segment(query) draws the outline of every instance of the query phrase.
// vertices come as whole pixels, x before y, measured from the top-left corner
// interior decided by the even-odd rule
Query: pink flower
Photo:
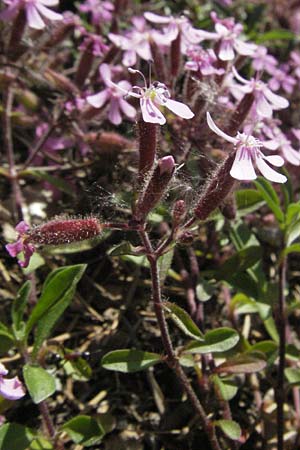
[[[111,33],[108,34],[109,39],[118,47],[124,51],[123,59],[122,61],[124,65],[128,67],[136,64],[137,56],[147,61],[152,59],[151,51],[149,41],[151,37],[159,43],[157,37],[158,33],[147,29],[146,26],[146,20],[142,17],[133,17],[132,22],[135,27],[124,36]]]
[[[98,25],[102,22],[110,22],[112,18],[112,14],[114,10],[114,6],[111,2],[107,1],[95,0],[84,0],[83,4],[79,5],[78,9],[82,12],[91,14],[91,23],[94,25]]]
[[[263,142],[264,147],[270,150],[280,150],[282,154],[283,158],[291,164],[296,166],[300,166],[300,152],[296,150],[292,147],[291,142],[287,137],[280,129],[281,128],[274,126],[276,127],[264,127],[263,131],[270,140]]]
[[[63,20],[63,16],[51,10],[46,6],[54,6],[58,5],[59,1],[57,0],[3,0],[9,7],[0,13],[0,19],[5,21],[13,19],[18,13],[21,9],[25,9],[28,25],[30,27],[36,29],[42,29],[46,26],[43,17],[51,21],[54,20]]]
[[[160,44],[163,45],[168,45],[177,38],[180,33],[182,37],[183,51],[192,44],[197,44],[205,39],[209,39],[215,36],[215,34],[206,31],[200,30],[193,28],[191,24],[187,18],[183,16],[179,17],[169,16],[163,16],[159,15],[149,12],[145,12],[144,17],[150,22],[158,24],[167,25],[165,32],[161,37]]]
[[[0,363],[0,395],[5,398],[9,400],[17,400],[21,398],[25,395],[25,392],[22,384],[18,378],[19,377],[10,378],[12,379],[4,378],[4,376],[8,374],[8,372],[3,364]]]
[[[120,81],[117,83],[112,82],[112,70],[108,64],[102,64],[99,70],[102,78],[106,87],[104,90],[97,94],[88,96],[87,100],[89,104],[96,108],[101,108],[105,103],[109,102],[109,109],[108,118],[114,125],[118,125],[122,122],[121,111],[130,119],[134,119],[136,115],[136,111],[134,107],[124,100],[123,95],[124,90],[127,93],[132,87],[128,81],[124,80]]]
[[[242,86],[235,84],[233,89],[245,94],[249,93],[253,93],[255,99],[254,102],[254,107],[256,111],[259,116],[267,118],[271,118],[274,110],[278,110],[288,108],[289,104],[288,100],[280,96],[273,93],[263,81],[252,78],[249,81],[240,76],[233,66],[232,70],[236,79],[242,84]]]
[[[218,55],[219,59],[223,61],[227,61],[235,59],[235,51],[241,55],[248,56],[252,56],[255,52],[257,47],[256,44],[246,42],[239,38],[239,37],[242,32],[243,28],[241,24],[235,22],[233,18],[219,19],[216,13],[212,11],[211,15],[212,19],[215,23],[215,35],[214,39],[219,42]]]
[[[154,82],[148,88],[144,75],[139,71],[131,68],[128,70],[132,73],[139,73],[142,77],[145,83],[145,87],[143,88],[136,86],[129,92],[125,93],[129,95],[140,99],[140,103],[143,120],[150,123],[156,123],[162,125],[166,124],[166,119],[158,107],[163,106],[167,108],[172,112],[182,118],[186,119],[190,119],[195,116],[188,106],[180,102],[170,99],[170,94],[165,84],[158,82]]]
[[[18,237],[16,242],[11,244],[6,244],[6,249],[10,255],[10,256],[15,257],[22,252],[24,253],[24,260],[18,260],[19,265],[24,268],[28,266],[32,255],[35,251],[34,245],[28,242],[28,237],[27,232],[30,227],[26,222],[22,221],[14,228],[18,233]],[[0,374],[1,376],[1,371]]]
[[[281,65],[278,69],[274,69],[273,73],[273,77],[269,80],[268,84],[270,88],[274,91],[278,90],[282,87],[284,91],[285,91],[290,94],[292,93],[295,86],[296,82],[295,78],[288,74],[289,68],[286,64],[285,65]]]
[[[283,183],[287,181],[286,177],[272,169],[266,162],[277,167],[281,167],[284,163],[284,159],[277,155],[265,156],[260,149],[264,144],[253,136],[238,132],[236,137],[229,136],[217,127],[217,126],[213,121],[209,113],[207,113],[207,122],[210,129],[220,137],[233,144],[236,150],[236,156],[232,167],[230,171],[230,175],[237,180],[246,181],[257,179],[253,164],[254,163],[263,176],[267,179],[274,182]]]
[[[252,67],[257,71],[261,71],[265,70],[267,72],[272,75],[278,63],[276,59],[276,58],[269,54],[267,48],[263,46],[258,46],[254,55],[253,54]]]
[[[207,76],[215,74],[220,75],[224,74],[225,70],[221,68],[214,67],[214,65],[217,61],[217,57],[212,49],[205,50],[198,46],[194,46],[189,48],[186,52],[187,56],[192,59],[185,63],[185,69],[197,72],[199,71],[202,76]]]

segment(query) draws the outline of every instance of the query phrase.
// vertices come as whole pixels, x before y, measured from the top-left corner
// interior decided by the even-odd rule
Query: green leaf
[[[215,425],[221,428],[225,435],[231,439],[234,440],[238,440],[241,436],[241,429],[238,423],[232,420],[217,420],[219,421],[215,421]]]
[[[85,415],[80,415],[73,418],[65,423],[62,428],[70,437],[74,443],[82,445],[85,447],[87,447],[99,444],[102,440],[105,433],[103,428],[99,422],[95,419],[89,416]]]
[[[32,175],[41,180],[43,180],[51,184],[57,188],[59,190],[73,197],[76,195],[73,186],[62,178],[59,178],[52,175],[45,171],[31,170],[29,171],[26,171],[27,174],[29,172],[30,175]]]
[[[73,266],[63,267],[52,272],[47,278],[44,284],[41,296],[37,304],[33,310],[26,325],[26,335],[28,335],[34,325],[38,322],[38,323],[34,346],[33,355],[35,357],[38,350],[51,331],[53,327],[71,301],[73,297],[77,284],[85,271],[86,265],[75,265]]]
[[[284,29],[273,29],[273,30],[263,33],[257,35],[256,42],[258,44],[265,43],[269,41],[273,41],[276,40],[280,41],[287,40],[294,40],[295,38],[295,34],[288,30]]]
[[[33,435],[30,429],[21,425],[12,423],[6,423],[0,427],[0,450],[27,450],[33,438]]]
[[[285,375],[289,383],[294,386],[300,386],[300,370],[299,368],[295,368],[291,367],[285,369]]]
[[[111,256],[132,255],[138,256],[137,255],[137,248],[131,245],[131,243],[127,241],[123,242],[122,242],[110,248],[107,252],[108,255]]]
[[[174,249],[172,249],[165,253],[159,257],[157,263],[158,263],[159,275],[161,285],[163,285],[166,278],[168,274],[168,272],[171,267],[172,262],[174,254]]]
[[[78,357],[76,358],[71,360],[65,359],[63,362],[63,367],[66,373],[71,376],[76,380],[83,381],[88,381],[92,374],[92,370],[90,366],[84,358]],[[70,350],[65,350],[67,356],[68,353],[72,353],[74,351]]]
[[[260,260],[262,256],[262,252],[261,247],[257,246],[250,246],[239,251],[231,257],[227,259],[215,273],[215,277],[219,280],[230,280],[240,272],[242,272],[253,266],[255,264]]]
[[[180,329],[188,336],[199,341],[205,340],[203,334],[187,312],[176,304],[169,302],[164,302],[163,307],[169,316]]]
[[[280,201],[278,196],[272,185],[265,179],[261,177],[258,178],[258,179],[254,181],[254,183],[256,187],[266,202],[267,204],[274,214],[276,218],[280,223],[284,222],[284,214],[281,209],[280,206]]]
[[[30,446],[30,450],[54,450],[52,443],[44,438],[45,437],[37,437],[31,442]]]
[[[221,378],[217,375],[213,375],[212,379],[216,388],[220,394],[223,400],[228,401],[235,397],[236,394],[238,390],[238,388],[235,384],[233,380],[225,378]]]
[[[291,253],[299,253],[300,251],[300,244],[293,244],[288,247],[287,247],[283,250],[281,254],[281,259],[284,256],[286,256]]]
[[[261,195],[257,190],[253,189],[242,189],[236,191],[236,199],[238,211],[240,212],[241,216],[243,216],[257,210],[258,209],[264,204],[264,201]]]
[[[198,342],[192,341],[186,348],[187,353],[199,353],[203,354],[208,353],[217,353],[224,352],[234,347],[239,341],[239,336],[237,332],[233,329],[224,327],[225,328],[220,328],[207,332],[204,337],[204,342]]]
[[[9,349],[15,345],[15,340],[13,335],[7,326],[1,322],[0,323],[0,353],[6,353]]]
[[[32,273],[37,269],[42,266],[45,265],[45,260],[38,252],[34,252],[30,260],[28,267],[23,268],[22,270],[24,274],[24,275],[28,275]]]
[[[12,316],[12,320],[15,330],[19,330],[21,325],[21,321],[22,321],[25,308],[28,302],[29,297],[31,289],[31,283],[28,279],[23,285],[18,292],[16,297],[12,305],[11,316]]]
[[[147,352],[139,350],[124,349],[112,351],[103,356],[101,362],[102,367],[108,370],[112,370],[126,373],[130,373],[139,371],[144,370],[162,361],[162,358],[159,354]]]
[[[56,388],[55,378],[50,374],[46,370],[39,366],[26,364],[23,368],[23,374],[26,386],[32,399],[36,405],[50,396],[55,392]]]
[[[200,279],[196,287],[196,291],[197,299],[202,302],[205,302],[211,299],[215,291],[215,287],[213,286],[207,281],[204,279]]]
[[[265,368],[267,364],[265,359],[259,358],[251,355],[243,354],[234,357],[226,361],[217,367],[215,370],[218,373],[238,374],[242,373],[242,374],[259,372]]]

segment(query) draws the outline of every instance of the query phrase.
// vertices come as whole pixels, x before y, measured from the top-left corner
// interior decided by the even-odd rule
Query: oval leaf
[[[238,423],[232,420],[219,420],[215,422],[216,426],[220,427],[226,436],[233,440],[238,440],[241,436],[241,429]]]
[[[0,450],[27,450],[33,438],[33,435],[30,429],[21,425],[12,423],[6,423],[0,427]]]
[[[258,372],[262,370],[266,367],[267,363],[264,359],[248,355],[240,355],[226,361],[217,367],[215,370],[218,373],[224,373],[235,374],[242,373],[244,374],[249,373],[253,373]]]
[[[86,415],[81,415],[71,419],[62,426],[62,428],[70,437],[74,443],[79,444],[85,446],[91,446],[100,443],[105,433],[103,429],[96,419]]]
[[[55,378],[44,369],[42,367],[26,364],[23,368],[23,374],[26,386],[33,401],[36,405],[50,396],[55,392],[56,388]]]
[[[217,389],[223,400],[228,401],[235,397],[236,394],[238,390],[238,387],[234,384],[233,380],[221,378],[219,376],[215,375],[213,377],[213,381],[216,389]]]
[[[234,347],[239,341],[239,336],[237,332],[233,329],[224,327],[225,328],[221,328],[207,332],[204,337],[204,341],[203,343],[192,341],[187,347],[187,351],[190,353],[202,353],[200,354],[209,353],[217,353],[224,352]]]
[[[116,350],[108,353],[102,357],[101,363],[102,367],[108,370],[112,370],[126,373],[130,373],[139,371],[147,369],[149,367],[161,362],[162,359],[160,355],[155,353],[146,352],[139,350],[123,349],[121,350]]]
[[[164,302],[163,307],[169,316],[180,329],[188,336],[199,341],[203,341],[204,337],[202,333],[198,327],[194,322],[187,312],[177,305],[173,303],[169,302]]]

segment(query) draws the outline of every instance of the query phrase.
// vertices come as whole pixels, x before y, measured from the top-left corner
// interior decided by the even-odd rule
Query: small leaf
[[[211,299],[215,291],[215,287],[213,286],[208,282],[204,279],[203,279],[199,281],[196,287],[196,291],[197,299],[202,302],[205,302]]]
[[[258,179],[254,181],[254,183],[256,187],[266,202],[267,204],[274,214],[278,222],[282,223],[284,220],[284,214],[281,209],[280,206],[280,201],[278,196],[275,190],[271,184],[265,179],[261,177],[258,178]]]
[[[262,252],[261,247],[257,246],[250,246],[245,248],[244,248],[225,261],[216,272],[215,275],[218,280],[224,279],[225,280],[229,280],[234,276],[238,275],[238,272],[242,272],[250,268],[260,260],[262,256]]]
[[[198,342],[192,341],[186,348],[187,353],[199,353],[203,354],[208,353],[217,353],[224,352],[234,347],[239,341],[239,336],[237,332],[233,329],[224,327],[225,328],[220,328],[207,332],[204,337],[204,342]]]
[[[0,427],[0,450],[27,450],[33,438],[33,435],[30,429],[21,425],[12,423],[6,423]]]
[[[215,425],[221,428],[225,435],[231,439],[234,440],[238,440],[241,436],[241,429],[238,423],[232,420],[217,420],[219,421],[215,421]]]
[[[108,370],[113,370],[126,373],[130,373],[139,371],[147,369],[149,367],[161,362],[162,359],[160,355],[155,353],[146,352],[139,350],[124,349],[112,351],[103,356],[101,362],[102,367]]]
[[[235,397],[236,394],[239,388],[235,385],[233,380],[225,378],[220,378],[219,376],[215,375],[212,378],[216,388],[217,388],[223,400],[228,401]]]
[[[111,256],[132,255],[137,255],[137,248],[131,245],[131,243],[127,241],[125,241],[110,248],[107,252],[108,255]]]
[[[267,364],[264,359],[255,357],[256,356],[242,354],[232,358],[226,361],[220,365],[215,369],[216,373],[220,373],[237,374],[242,373],[242,374],[259,372],[265,368]]]
[[[257,44],[265,43],[268,41],[280,40],[278,41],[286,40],[294,40],[295,38],[295,34],[288,30],[284,29],[274,29],[272,30],[264,33],[258,34],[256,41]]]
[[[20,330],[20,325],[23,318],[24,311],[27,304],[30,293],[31,287],[31,283],[28,279],[28,281],[26,281],[18,292],[16,297],[12,305],[12,312],[11,310],[12,320],[13,324],[16,330]]]
[[[6,353],[9,349],[15,345],[15,340],[13,335],[7,326],[0,322],[0,353]]]
[[[75,197],[76,194],[72,185],[66,181],[64,180],[66,179],[56,177],[52,175],[45,171],[31,170],[30,171],[30,176],[31,175],[35,176],[37,178],[47,182],[51,184],[59,190],[73,197]],[[29,171],[26,171],[27,174]]]
[[[105,432],[102,427],[97,420],[89,416],[85,415],[80,415],[73,418],[65,423],[62,428],[70,437],[74,443],[82,445],[86,447],[92,446],[101,443],[102,439],[105,434]]]
[[[171,267],[172,262],[174,254],[174,249],[172,249],[165,253],[158,258],[158,263],[159,275],[161,286],[164,282],[168,274],[168,272]]]
[[[51,375],[44,369],[42,367],[26,364],[23,368],[23,374],[26,386],[33,401],[36,405],[50,396],[55,392],[56,388],[55,378]]]
[[[282,256],[286,256],[291,253],[299,253],[300,251],[300,244],[293,244],[288,247],[287,247],[282,251],[281,256],[282,259]]]
[[[236,191],[236,197],[237,207],[242,216],[251,212],[255,211],[261,207],[264,203],[264,201],[261,195],[257,190],[253,189],[241,189]]]
[[[199,341],[203,341],[204,337],[202,333],[198,327],[187,312],[176,304],[169,302],[164,302],[163,307],[169,316],[180,329],[188,336]]]
[[[284,373],[289,383],[294,386],[300,386],[300,369],[298,368],[288,367],[290,368],[286,368]]]

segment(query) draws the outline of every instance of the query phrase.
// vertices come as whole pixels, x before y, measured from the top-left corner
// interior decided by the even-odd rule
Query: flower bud
[[[193,233],[190,231],[184,231],[176,239],[179,244],[186,245],[190,245],[192,244],[195,237]]]
[[[49,81],[54,82],[55,86],[59,89],[68,94],[72,96],[73,96],[80,93],[77,87],[73,82],[63,75],[49,68],[48,67],[45,71],[45,76]]]
[[[181,222],[185,216],[186,214],[186,204],[184,200],[177,200],[174,205],[172,215],[173,219],[173,223],[174,227],[177,227]]]
[[[204,220],[219,206],[220,206],[230,192],[233,187],[235,182],[234,178],[230,175],[230,171],[235,158],[235,150],[228,155],[228,156],[218,168],[206,185],[194,211],[194,215],[199,219]]]
[[[138,121],[139,135],[139,167],[138,171],[139,175],[139,183],[143,182],[146,173],[151,170],[155,160],[156,149],[157,139],[157,125],[153,123],[145,122],[142,118]]]
[[[234,135],[238,132],[246,118],[254,102],[255,97],[254,97],[253,93],[249,93],[245,95],[237,106],[230,119],[229,124],[225,132],[230,135]]]
[[[53,245],[67,244],[72,242],[76,242],[92,238],[100,234],[102,230],[102,226],[97,218],[75,219],[60,219],[58,218],[32,229],[27,233],[28,237],[28,241],[36,244]]]
[[[147,215],[161,199],[169,183],[172,178],[175,168],[175,162],[173,156],[167,156],[160,159],[157,164],[150,178],[148,183],[143,191],[140,195],[135,208],[134,219],[138,221],[143,221]]]
[[[113,132],[108,132],[104,131],[100,133],[90,132],[84,136],[84,141],[95,148],[99,153],[104,154],[109,154],[120,151],[124,149],[133,148],[133,143],[128,139],[117,133]]]

